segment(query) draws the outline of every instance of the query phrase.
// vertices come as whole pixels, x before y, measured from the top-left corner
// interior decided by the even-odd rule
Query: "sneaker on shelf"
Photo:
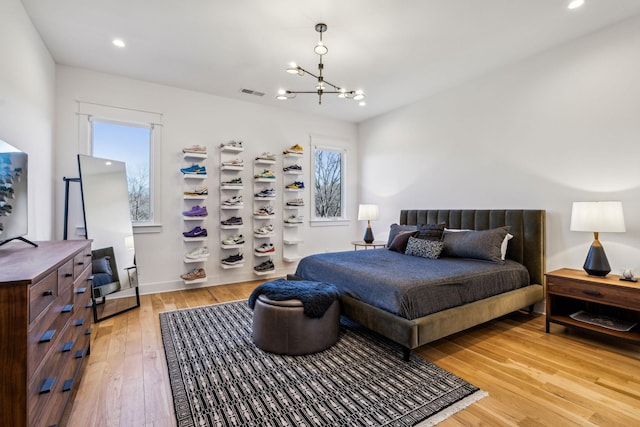
[[[233,225],[242,225],[243,223],[242,218],[240,217],[231,217],[226,220],[221,221],[221,224],[224,225],[230,226]]]
[[[182,215],[190,217],[197,216],[207,216],[208,214],[206,207],[201,207],[197,205],[192,208],[192,209],[188,211],[184,211]]]
[[[194,268],[194,269],[187,273],[183,274],[180,276],[183,280],[190,281],[207,278],[206,277],[205,269],[201,268]]]
[[[208,194],[208,190],[207,186],[198,186],[192,191],[186,191],[185,190],[184,195],[191,196],[197,196],[206,195]]]
[[[243,148],[243,142],[238,140],[232,140],[226,143],[223,143],[219,146],[222,148]]]
[[[232,160],[224,161],[223,160],[222,165],[227,166],[234,166],[243,167],[244,165],[243,160],[239,159],[234,159]]]
[[[206,154],[207,152],[207,148],[202,146],[196,145],[192,145],[194,146],[182,148],[183,153],[200,154]]]
[[[229,256],[221,261],[223,264],[230,265],[235,265],[243,262],[243,255],[239,253],[238,254]]]
[[[293,189],[304,189],[304,183],[299,181],[294,181],[293,183],[286,186],[286,188]]]
[[[259,192],[254,194],[255,197],[263,198],[268,197],[275,197],[276,193],[275,189],[271,188],[272,189],[265,189]]]
[[[265,253],[274,252],[275,250],[275,248],[273,244],[271,243],[263,243],[263,244],[256,248],[255,247],[255,252],[261,253]]]
[[[196,226],[191,230],[187,232],[183,232],[183,236],[186,237],[206,237],[207,235],[207,230],[198,226]]]
[[[238,178],[235,178],[228,181],[222,181],[221,184],[223,186],[241,186],[242,184],[242,180],[239,176]]]
[[[286,223],[302,223],[303,221],[302,217],[301,216],[297,216],[293,215],[283,221]]]
[[[276,177],[274,172],[270,170],[266,169],[264,169],[263,172],[259,173],[254,175],[254,178],[259,179],[275,179]]]
[[[285,154],[291,153],[298,154],[302,154],[303,152],[303,148],[301,145],[297,144],[296,144],[287,149],[286,149],[282,152]]]
[[[304,200],[301,198],[295,198],[297,199],[293,199],[286,202],[286,205],[291,206],[304,206]]]
[[[228,199],[223,202],[223,205],[228,206],[239,206],[243,204],[243,200],[242,196],[233,196],[232,198]]]
[[[296,164],[288,166],[287,166],[283,168],[283,171],[287,172],[288,171],[302,171],[302,167],[300,165]]]
[[[255,158],[257,159],[255,160],[266,160],[275,161],[276,159],[276,158],[275,154],[268,152],[264,152]]]
[[[209,256],[210,255],[209,251],[207,247],[202,247],[194,250],[185,254],[185,258],[190,259],[194,259],[205,258]]]
[[[258,272],[263,272],[275,270],[275,266],[272,260],[270,259],[266,261],[265,261],[258,265],[254,267],[254,270]]]
[[[181,168],[180,171],[184,174],[206,174],[206,170],[205,166],[200,166],[196,164],[192,164],[192,166],[185,168]]]
[[[243,235],[235,235],[221,241],[222,245],[234,245],[246,243],[244,238]]]
[[[260,216],[270,216],[275,214],[274,210],[272,206],[266,206],[264,207],[263,207],[254,212],[255,215]]]
[[[254,230],[254,233],[260,235],[267,235],[273,232],[273,225],[271,224],[269,224],[262,227],[260,227]]]

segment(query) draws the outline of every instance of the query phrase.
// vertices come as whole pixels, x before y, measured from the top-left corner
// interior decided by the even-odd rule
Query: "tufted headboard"
[[[504,226],[511,226],[510,232],[514,237],[509,242],[506,258],[516,261],[524,265],[529,271],[532,284],[543,284],[545,269],[545,210],[539,210],[496,209],[486,210],[466,210],[427,209],[425,210],[401,210],[399,224],[405,225],[432,224],[445,223],[446,228],[482,230]]]

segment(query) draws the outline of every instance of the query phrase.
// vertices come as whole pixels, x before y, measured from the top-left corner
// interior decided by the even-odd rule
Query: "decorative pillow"
[[[508,241],[514,237],[512,234],[508,233],[507,234],[502,242],[501,247],[501,259],[504,260],[505,260],[507,250],[508,246]]]
[[[400,225],[395,223],[390,226],[390,230],[388,238],[387,247],[389,247],[393,241],[397,234],[403,231],[415,231],[417,230],[417,226],[413,225]]]
[[[404,231],[396,235],[392,242],[388,247],[389,250],[395,251],[404,254],[406,249],[409,238],[417,236],[418,231]]]
[[[447,233],[442,237],[445,244],[442,256],[471,258],[490,261],[499,263],[503,263],[501,248],[510,228],[509,226],[492,229],[479,231],[474,231]]]
[[[414,237],[409,237],[405,253],[407,255],[417,256],[425,258],[434,259],[438,259],[443,249],[444,245],[442,241],[431,240],[427,240]]]
[[[105,273],[111,275],[113,274],[109,264],[110,256],[106,256],[104,257],[92,260],[92,273],[94,274]]]
[[[421,239],[428,240],[433,240],[438,241],[442,240],[443,233],[444,233],[445,226],[444,222],[439,224],[419,224],[417,228],[419,233],[417,237]]]

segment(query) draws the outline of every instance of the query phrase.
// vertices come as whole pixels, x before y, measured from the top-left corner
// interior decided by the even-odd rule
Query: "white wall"
[[[181,233],[187,230],[180,214],[186,208],[182,197],[183,179],[179,169],[188,165],[182,158],[182,148],[194,144],[207,145],[209,154],[207,161],[209,197],[206,203],[209,213],[205,226],[210,234],[207,244],[212,253],[205,266],[210,284],[227,283],[257,279],[253,272],[253,245],[245,245],[244,253],[247,261],[242,269],[224,270],[220,268],[220,259],[234,252],[220,250],[219,219],[219,145],[232,139],[245,141],[246,149],[242,156],[250,171],[243,172],[245,204],[243,219],[248,223],[252,202],[247,196],[252,194],[250,178],[253,171],[252,160],[262,152],[268,151],[278,154],[291,145],[299,143],[306,149],[304,182],[309,185],[310,152],[309,134],[330,136],[348,149],[348,193],[350,197],[348,209],[352,213],[357,211],[357,154],[356,126],[352,124],[214,96],[65,66],[57,66],[56,140],[58,173],[57,199],[63,200],[62,176],[77,176],[76,153],[89,154],[78,133],[77,100],[160,113],[163,117],[161,157],[162,227],[159,233],[135,234],[136,253],[143,293],[183,288],[179,275],[192,267],[183,264],[182,258],[185,251]],[[353,218],[347,225],[332,227],[310,227],[306,222],[301,230],[305,243],[298,249],[301,255],[319,252],[350,249],[348,241],[360,238],[360,224]],[[295,270],[295,263],[284,263],[281,258],[281,232],[273,239],[278,251],[274,258],[279,276]],[[62,204],[57,207],[58,233],[62,233]],[[69,223],[73,233],[80,220],[76,218]],[[251,234],[252,228],[250,223],[243,228],[243,235]],[[283,204],[280,195],[273,207],[279,208]],[[275,169],[281,172],[282,158],[279,154],[279,162]],[[308,203],[304,213],[305,219],[310,217]],[[308,189],[304,194],[307,202],[310,194]],[[72,201],[77,214],[77,201]],[[284,180],[280,176],[277,183],[282,184]]]
[[[547,270],[565,267],[581,268],[593,236],[569,230],[572,201],[622,200],[625,212],[627,233],[604,233],[600,235],[614,273],[627,266],[640,273],[640,118],[640,17],[533,57],[417,103],[363,123],[359,127],[361,201],[380,204],[381,218],[374,226],[380,234],[388,231],[389,224],[397,222],[399,209],[434,208],[539,208],[547,210]]]
[[[52,158],[53,146],[54,91],[55,67],[53,60],[32,24],[19,0],[3,0],[0,4],[0,56],[2,59],[0,69],[0,138],[10,144],[29,154],[29,233],[26,237],[31,240],[47,240],[53,238],[53,162]]]

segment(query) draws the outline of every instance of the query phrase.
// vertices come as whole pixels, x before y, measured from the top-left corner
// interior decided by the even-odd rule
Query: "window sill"
[[[351,221],[348,219],[339,218],[341,219],[314,219],[309,222],[311,227],[339,226],[345,226],[349,225]]]

